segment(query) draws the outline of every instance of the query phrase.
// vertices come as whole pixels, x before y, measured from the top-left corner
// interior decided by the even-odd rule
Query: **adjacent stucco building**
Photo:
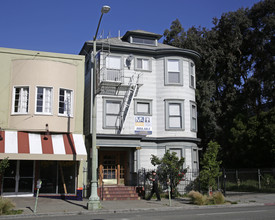
[[[42,181],[41,195],[56,195],[65,194],[73,196],[80,195],[85,181],[82,168],[86,165],[87,155],[83,137],[83,111],[84,89],[84,56],[52,53],[36,51],[23,50],[4,48],[0,48],[0,95],[1,99],[0,112],[0,159],[8,157],[10,166],[6,171],[1,184],[1,191],[2,195],[31,195],[35,194],[36,182],[40,178]]]

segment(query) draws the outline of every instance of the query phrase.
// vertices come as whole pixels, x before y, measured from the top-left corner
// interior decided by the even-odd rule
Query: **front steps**
[[[131,186],[119,186],[115,185],[117,186],[104,186],[104,188],[98,188],[98,194],[101,200],[105,201],[108,200],[140,200],[140,198],[138,194],[137,187]]]

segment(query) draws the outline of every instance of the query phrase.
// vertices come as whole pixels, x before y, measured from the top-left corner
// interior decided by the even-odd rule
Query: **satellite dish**
[[[128,68],[129,69],[130,69],[131,63],[134,58],[133,54],[130,54],[126,59],[126,64]]]

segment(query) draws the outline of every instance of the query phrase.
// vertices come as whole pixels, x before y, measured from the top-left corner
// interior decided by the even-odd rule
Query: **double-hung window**
[[[151,71],[151,60],[147,58],[136,58],[136,64],[135,68],[136,70]]]
[[[109,128],[113,129],[119,127],[120,123],[120,117],[121,102],[122,104],[121,100],[115,99],[105,99],[104,102],[104,128]]]
[[[52,114],[52,108],[53,100],[52,102],[53,96],[53,89],[50,87],[37,87],[36,96],[36,113],[47,114]]]
[[[135,100],[135,115],[152,115],[152,101],[150,100]]]
[[[196,87],[195,76],[195,67],[194,63],[191,63],[190,61],[189,68],[190,86],[191,88],[195,88]]]
[[[28,113],[29,101],[29,87],[14,87],[14,96],[13,109],[13,113],[17,114],[17,113],[21,114],[25,114]]]
[[[59,114],[64,116],[68,116],[72,117],[73,115],[73,92],[72,90],[64,89],[60,89],[59,92]]]
[[[184,128],[184,101],[170,100],[166,100],[166,130],[183,130]]]
[[[195,103],[191,102],[190,101],[191,113],[191,131],[195,131],[196,133],[197,129],[197,108]]]
[[[183,85],[183,80],[182,67],[181,60],[180,59],[168,58],[170,59],[166,59],[166,66],[165,81],[165,85]]]
[[[107,81],[116,81],[120,82],[122,80],[121,69],[122,64],[121,63],[121,57],[119,56],[107,56],[106,59],[106,69],[107,67],[106,75],[105,77]]]

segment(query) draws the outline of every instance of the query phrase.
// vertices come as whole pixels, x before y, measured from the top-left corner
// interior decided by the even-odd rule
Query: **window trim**
[[[12,99],[13,97],[12,104],[12,114],[17,115],[24,114],[22,115],[29,114],[30,97],[30,87],[28,86],[13,86],[13,94]],[[14,111],[15,109],[14,110],[15,106],[15,100],[16,90],[18,87],[21,91],[23,88],[27,88],[28,90],[27,105],[27,107],[26,112],[21,112],[23,111],[16,112]]]
[[[134,99],[134,113],[135,115],[139,115],[152,116],[152,100],[144,99]],[[147,113],[138,112],[138,103],[145,103],[149,104],[149,112]]]
[[[181,131],[185,130],[185,125],[184,108],[184,100],[180,100],[178,99],[174,100],[172,99],[168,99],[170,100],[165,100],[165,129],[168,131]],[[181,120],[181,126],[180,128],[174,127],[169,127],[169,118],[170,120],[169,108],[170,104],[179,104],[181,108],[180,110],[181,116],[180,114]]]
[[[189,62],[189,84],[190,88],[196,89],[196,81],[195,68],[195,64],[193,62]],[[192,84],[192,77],[193,75],[194,83],[193,81],[194,85],[192,85]]]
[[[198,122],[197,117],[197,106],[195,102],[191,101],[190,102],[190,130],[193,132],[197,132],[198,128],[198,124],[196,123],[198,123],[197,120]],[[192,107],[195,106],[196,115],[193,117],[193,116],[192,112],[193,114]],[[195,124],[196,128],[195,129],[192,127],[193,123],[191,122],[193,122],[193,118],[194,118],[195,118],[196,122]]]
[[[158,42],[157,39],[153,38],[145,37],[134,36],[130,36],[130,43],[133,44],[143,45],[152,46],[158,46]],[[147,40],[152,40],[153,42],[153,44],[150,44],[142,42],[134,42],[135,37],[136,39]]]
[[[36,86],[35,97],[35,114],[44,115],[53,115],[53,111],[54,97],[54,91],[53,87],[49,86]],[[48,112],[45,112],[45,111],[44,107],[45,109],[44,103],[45,101],[43,97],[43,108],[42,112],[38,112],[37,109],[37,98],[38,88],[43,88],[43,96],[44,94],[44,89],[48,88],[51,89],[51,108],[50,110],[52,111]]]
[[[140,71],[151,72],[152,70],[152,59],[148,57],[135,57],[135,70]],[[137,61],[138,59],[147,60],[148,60],[149,64],[148,62],[149,68],[148,69],[138,68],[137,65]]]
[[[120,121],[118,126],[115,125],[113,126],[107,126],[106,123],[107,103],[109,101],[120,102],[119,110],[120,108],[121,110],[122,101],[124,100],[117,98],[110,98],[104,97],[103,100],[103,129],[115,129],[119,127],[120,123]],[[117,118],[119,116],[120,112],[117,114]]]
[[[59,116],[70,117],[72,118],[74,116],[74,112],[73,109],[74,111],[73,105],[74,107],[74,91],[71,89],[59,88],[58,99],[58,114]],[[67,111],[65,111],[65,105],[64,108],[64,112],[65,112],[67,113],[61,113],[59,112],[60,106],[60,91],[63,90],[64,90],[65,93],[68,91],[72,92],[71,93],[70,108],[70,113],[68,116]],[[64,97],[65,95],[64,93]],[[65,101],[64,102],[65,104]]]
[[[181,58],[177,57],[166,57],[165,60],[165,81],[164,79],[165,86],[183,86],[183,62]],[[168,64],[169,60],[178,60],[179,64],[179,82],[177,83],[170,83],[169,81],[169,77]]]

